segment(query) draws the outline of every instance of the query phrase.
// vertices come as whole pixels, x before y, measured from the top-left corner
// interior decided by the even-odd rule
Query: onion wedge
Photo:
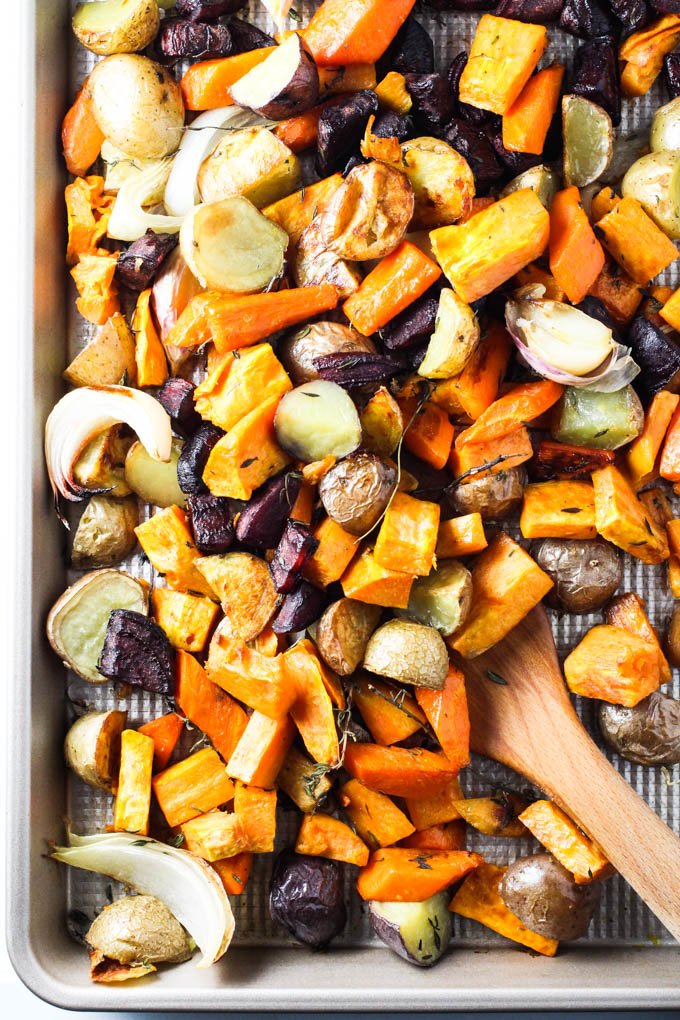
[[[169,461],[171,454],[172,433],[170,416],[156,399],[140,390],[124,386],[81,386],[66,394],[54,407],[47,420],[45,428],[45,454],[50,482],[56,498],[60,496],[70,501],[76,501],[92,494],[74,481],[73,468],[81,452],[92,438],[115,424],[125,423],[135,431],[147,452],[154,460]]]
[[[235,925],[230,903],[217,873],[205,862],[186,851],[136,834],[117,832],[81,836],[69,833],[69,846],[55,846],[51,854],[54,860],[85,870],[103,874],[132,888],[137,892],[153,896],[162,901],[192,937],[203,955],[197,967],[206,968],[217,961],[226,951],[233,936]]]

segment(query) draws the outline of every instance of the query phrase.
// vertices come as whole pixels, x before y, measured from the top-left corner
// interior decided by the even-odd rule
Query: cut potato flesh
[[[446,288],[440,293],[435,329],[430,339],[425,357],[418,370],[418,374],[426,378],[441,379],[449,378],[461,372],[480,341],[480,331],[476,317],[471,307],[459,298],[453,290]]]
[[[319,74],[314,62],[298,34],[292,34],[263,61],[248,72],[230,88],[231,99],[236,103],[277,121],[301,114],[315,105],[319,94]]]
[[[198,174],[198,186],[202,202],[212,203],[241,194],[260,209],[285,197],[300,188],[302,181],[300,162],[293,152],[267,128],[254,127],[232,132],[226,135],[202,164]]]
[[[361,441],[361,426],[357,409],[348,394],[336,383],[323,380],[313,380],[285,394],[278,407],[275,419],[275,429],[278,442],[290,454],[307,463],[323,460],[326,456],[333,456],[337,459],[345,456],[357,448]]]
[[[361,275],[352,263],[346,261],[336,253],[328,248],[324,233],[323,217],[317,217],[302,233],[296,246],[293,262],[293,271],[296,284],[301,287],[331,284],[337,288],[340,299],[346,299],[357,290],[361,280]]]
[[[120,735],[126,723],[127,715],[125,711],[112,710],[89,712],[77,719],[70,728],[65,739],[64,753],[67,764],[84,782],[111,793],[117,781],[120,755]]]
[[[179,486],[177,474],[177,466],[184,444],[181,440],[174,438],[172,442],[172,448],[170,460],[166,462],[157,461],[150,457],[141,442],[135,441],[128,452],[125,463],[125,479],[131,490],[145,502],[163,508],[175,505],[183,508],[185,504],[185,496]]]
[[[673,240],[680,240],[680,151],[654,151],[640,158],[630,167],[625,175],[621,186],[623,196],[635,198],[660,228]]]
[[[611,161],[613,153],[613,129],[610,116],[604,109],[591,101],[575,95],[564,96],[562,103],[564,155],[564,176],[566,185],[584,187],[599,179],[606,171]]]
[[[161,24],[157,0],[100,0],[95,3],[90,2],[82,4],[77,8],[72,23],[74,34],[82,44],[96,54],[103,55],[134,52],[144,49],[155,37]]]

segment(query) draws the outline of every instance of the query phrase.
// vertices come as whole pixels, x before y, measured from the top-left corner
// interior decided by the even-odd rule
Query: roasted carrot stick
[[[573,186],[556,193],[550,211],[550,236],[549,247],[551,271],[559,286],[563,288],[570,302],[577,304],[581,302],[594,284],[605,264],[604,250],[597,239],[582,205],[579,189]]]
[[[306,43],[319,67],[367,63],[374,63],[383,54],[414,6],[415,0],[391,0],[387,3],[382,0],[324,0],[313,16],[303,34]]]
[[[267,58],[274,51],[276,47],[264,47],[228,57],[198,62],[189,67],[180,82],[185,107],[189,110],[207,110],[233,105],[229,90],[231,86],[249,71]]]
[[[99,128],[94,118],[91,99],[86,78],[73,104],[64,118],[61,135],[63,148],[67,169],[76,176],[84,176],[99,156],[105,137]]]
[[[518,97],[503,117],[502,124],[503,147],[511,151],[540,155],[543,151],[547,134],[559,100],[564,68],[561,64],[554,64],[531,77]]]
[[[355,293],[344,303],[343,310],[355,328],[366,336],[373,334],[424,293],[441,275],[441,269],[411,242],[405,241],[393,252],[384,258],[364,279]]]
[[[468,443],[482,443],[498,438],[524,426],[528,422],[538,417],[555,404],[562,394],[564,387],[551,381],[545,380],[540,382],[519,384],[494,402],[472,425],[457,436],[455,442],[456,449],[462,447]]]

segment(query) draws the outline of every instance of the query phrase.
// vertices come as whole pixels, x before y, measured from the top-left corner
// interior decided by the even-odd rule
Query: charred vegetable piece
[[[499,889],[502,900],[511,912],[516,915],[527,928],[543,936],[560,940],[576,939],[585,934],[600,899],[600,886],[596,883],[577,884],[571,873],[549,854],[540,853],[529,857],[521,858],[509,866],[501,881]]]
[[[170,694],[174,690],[173,669],[173,652],[169,641],[162,629],[146,616],[133,611],[118,609],[111,611],[98,667],[100,673],[109,679],[141,687],[151,693]]]
[[[595,102],[610,114],[613,126],[617,126],[621,119],[621,95],[617,48],[614,39],[609,36],[590,39],[578,48],[575,55],[570,88],[571,93]]]
[[[319,484],[319,495],[328,515],[347,532],[354,535],[363,535],[372,529],[379,521],[388,505],[397,484],[396,469],[375,454],[361,452],[346,457],[325,473]]]
[[[301,522],[288,519],[284,531],[270,564],[270,570],[276,591],[282,594],[288,594],[301,579],[301,575],[305,564],[309,558],[319,546],[319,541],[315,539],[309,527]]]
[[[454,117],[447,126],[443,134],[444,140],[462,156],[466,159],[473,173],[477,192],[484,193],[505,176],[505,171],[498,159],[494,146],[482,129],[464,120]]]
[[[216,19],[224,15],[235,13],[246,5],[247,0],[176,0],[176,11],[178,15],[195,20],[205,20]]]
[[[495,10],[495,16],[533,23],[542,24],[556,20],[561,15],[565,0],[500,0]]]
[[[459,94],[460,79],[468,61],[468,55],[466,51],[462,51],[453,60],[447,73],[448,82],[456,100],[456,109],[459,116],[475,125],[481,125],[492,119],[494,115],[487,111],[460,101]]]
[[[676,53],[669,53],[664,59],[665,82],[672,98],[676,98],[680,96],[680,54]]]
[[[620,554],[615,547],[603,539],[598,538],[593,540],[545,539],[532,546],[532,554],[538,565],[554,580],[554,587],[547,597],[547,602],[556,608],[575,614],[584,614],[598,611],[609,601],[621,583],[623,576],[623,566]]]
[[[313,59],[299,35],[293,33],[271,52],[264,61],[251,69],[230,88],[230,96],[236,104],[253,110],[264,117],[279,120],[304,113],[316,104],[319,93],[319,74]]]
[[[128,249],[119,254],[116,269],[116,278],[120,284],[134,291],[142,291],[149,287],[165,259],[178,243],[178,236],[174,234],[160,234],[148,229],[144,236],[132,243]]]
[[[273,478],[257,491],[239,516],[236,526],[236,536],[239,542],[262,548],[276,548],[282,536],[288,517],[298,495],[302,482],[302,476],[295,472],[287,472]]]
[[[342,598],[328,607],[320,618],[316,633],[316,642],[319,654],[330,668],[341,676],[351,675],[359,666],[363,659],[367,643],[380,618],[381,612],[379,607],[363,603],[347,598]]]
[[[195,409],[194,400],[194,384],[184,379],[177,377],[169,378],[159,392],[157,398],[170,417],[172,422],[173,430],[186,437],[196,431],[201,424],[201,418]]]
[[[410,115],[397,113],[391,110],[386,110],[377,117],[373,125],[372,131],[375,136],[383,138],[396,137],[401,143],[415,134],[415,127],[413,119]]]
[[[584,39],[588,39],[600,36],[617,35],[617,25],[614,19],[597,0],[566,0],[560,19],[560,27],[574,35]]]
[[[215,555],[227,552],[233,543],[234,530],[231,510],[227,499],[209,494],[195,494],[187,497],[187,507],[193,534],[197,549],[204,555]]]
[[[260,48],[267,48],[276,44],[275,39],[255,26],[239,19],[234,18],[229,21],[229,30],[232,41],[232,53],[236,54],[250,51]]]
[[[540,481],[555,479],[565,479],[587,477],[595,470],[615,461],[614,452],[547,441],[538,447],[531,464],[531,473],[533,478]]]
[[[433,966],[447,951],[451,936],[452,926],[451,914],[448,909],[449,894],[443,892],[421,902],[402,903],[373,901],[369,903],[369,918],[373,932],[396,954],[416,966],[425,967]]]
[[[454,97],[446,76],[440,73],[432,74],[409,74],[405,76],[407,89],[413,101],[413,112],[418,128],[425,134],[438,134],[444,125],[448,123],[453,116],[455,111]]]
[[[203,23],[187,19],[175,18],[165,20],[161,26],[158,39],[158,44],[163,55],[170,58],[200,57],[206,59],[229,56],[232,52],[232,41],[229,29],[226,25]]]
[[[665,333],[643,316],[637,316],[629,328],[627,339],[632,349],[632,355],[642,370],[635,382],[635,387],[643,402],[647,404],[660,389],[668,389],[675,393],[680,385],[680,348],[673,338]]]
[[[301,384],[319,378],[320,374],[316,366],[317,359],[326,355],[339,354],[343,356],[359,352],[377,354],[373,341],[347,326],[332,322],[316,322],[288,336],[280,345],[277,353],[294,383]]]
[[[306,580],[302,580],[295,589],[286,595],[278,611],[271,621],[271,626],[274,632],[284,634],[294,631],[303,630],[319,619],[329,602],[327,594]]]
[[[325,178],[335,171],[344,169],[351,156],[358,152],[370,115],[377,115],[379,108],[379,101],[374,92],[364,90],[349,96],[339,102],[324,108],[319,118],[318,127],[317,156],[317,168],[320,175]]]
[[[409,73],[420,74],[428,74],[434,72],[434,44],[429,34],[415,18],[409,16],[376,66],[376,71],[379,81],[388,71],[395,71],[405,75]]]
[[[274,864],[270,887],[270,910],[273,920],[287,929],[298,941],[317,949],[327,946],[346,926],[347,916],[344,895],[343,870],[339,863],[329,859],[296,854],[285,850],[277,858]]]
[[[184,493],[191,494],[206,492],[207,488],[202,477],[206,465],[211,451],[216,444],[224,435],[224,431],[211,423],[203,423],[185,443],[177,465],[177,476],[180,488]]]
[[[628,760],[643,765],[673,765],[680,762],[680,702],[659,691],[655,691],[632,708],[602,702],[599,712],[600,731],[609,747]]]
[[[507,149],[503,144],[502,129],[500,125],[494,126],[490,124],[483,127],[500,162],[513,177],[524,173],[532,167],[541,163],[544,156],[518,152]]]
[[[315,358],[314,362],[319,378],[330,381],[348,389],[388,380],[405,367],[393,358],[368,352],[349,352],[347,353],[332,353]]]
[[[568,387],[553,413],[551,435],[559,442],[608,450],[615,450],[636,438],[643,429],[644,413],[640,400],[632,386],[628,386],[614,392],[606,393]]]
[[[627,31],[633,31],[639,28],[645,24],[649,17],[649,11],[645,0],[609,0],[610,5],[614,13],[618,19],[624,26]],[[675,9],[677,12],[677,3]]]
[[[380,332],[380,337],[385,347],[391,350],[400,350],[411,347],[428,340],[435,328],[439,301],[439,287],[428,290],[425,294],[387,324]]]

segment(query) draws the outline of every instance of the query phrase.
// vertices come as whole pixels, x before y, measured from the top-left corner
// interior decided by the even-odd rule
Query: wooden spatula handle
[[[579,724],[567,724],[573,730],[565,742],[569,747],[569,755],[563,759],[553,758],[541,777],[541,786],[600,846],[615,868],[642,898],[675,938],[680,942],[680,839],[654,812],[604,756]]]

